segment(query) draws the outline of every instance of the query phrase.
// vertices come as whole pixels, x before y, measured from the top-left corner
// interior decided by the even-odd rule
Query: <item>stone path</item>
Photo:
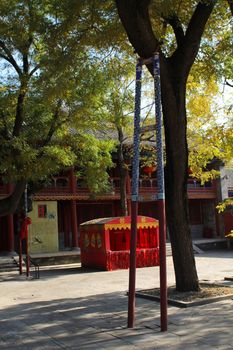
[[[233,349],[233,300],[228,300],[202,306],[184,309],[168,306],[168,332],[160,332],[160,312],[158,303],[136,298],[136,329],[127,329],[127,307],[128,271],[124,270],[108,272],[82,269],[77,265],[73,267],[42,269],[40,280],[32,279],[26,280],[25,276],[19,276],[14,273],[0,274],[0,350],[13,350],[102,349],[141,349],[169,350],[204,349]],[[224,281],[224,277],[233,275],[233,251],[222,251],[220,252],[210,252],[196,256],[196,262],[200,280],[216,281],[233,285],[233,281]],[[137,289],[148,288],[159,286],[159,268],[137,268]],[[167,257],[169,285],[174,284],[174,276],[171,257]]]

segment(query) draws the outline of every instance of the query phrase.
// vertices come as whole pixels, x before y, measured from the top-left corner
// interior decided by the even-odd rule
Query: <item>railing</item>
[[[70,192],[70,186],[69,177],[64,176],[60,176],[58,177],[52,177],[50,180],[50,184],[46,187],[39,191],[39,194],[44,193],[65,193]]]
[[[70,190],[69,179],[68,177],[61,177],[57,178],[53,178],[50,186],[42,191],[51,192],[55,191],[58,192],[66,192]],[[139,181],[139,191],[155,191],[157,187],[157,180],[153,178],[149,179],[141,178]],[[188,181],[188,190],[203,190],[201,191],[209,190],[213,190],[213,185],[209,182],[203,185],[198,181],[190,179]],[[77,179],[77,183],[76,190],[77,193],[88,192],[87,186],[84,180],[80,179]],[[112,189],[112,191],[119,191],[120,187],[120,177],[114,177],[110,179],[110,186]]]
[[[188,189],[196,188],[207,189],[213,188],[213,184],[210,181],[205,183],[202,186],[201,182],[194,179],[188,179],[188,183],[187,185]]]
[[[188,194],[189,198],[197,199],[200,198],[207,198],[212,199],[217,197],[216,187],[214,183],[210,182],[206,182],[206,183],[202,185],[200,182],[193,179],[189,179],[188,182]]]
[[[57,194],[72,193],[70,184],[70,180],[68,176],[61,176],[57,177],[52,177],[49,185],[37,193],[38,195],[42,194],[46,194],[51,195],[56,193]],[[206,183],[203,185],[198,181],[194,179],[189,179],[187,184],[188,188],[188,192],[189,196],[202,195],[210,195],[215,193],[215,186],[210,182]],[[139,183],[139,194],[155,194],[157,191],[157,180],[154,178],[140,178]],[[120,190],[120,177],[114,177],[110,179],[110,191],[105,195],[114,195],[119,196]],[[84,180],[80,179],[77,179],[76,186],[76,195],[89,195],[89,190]],[[0,195],[8,195],[7,186],[4,184],[0,184]],[[130,184],[129,184],[131,189],[131,182]]]

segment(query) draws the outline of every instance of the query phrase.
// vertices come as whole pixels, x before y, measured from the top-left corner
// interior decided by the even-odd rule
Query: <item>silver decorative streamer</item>
[[[157,164],[157,175],[158,199],[163,199],[165,198],[164,187],[164,168],[163,155],[162,132],[162,123],[161,102],[161,98],[160,77],[160,73],[159,54],[155,52],[153,63],[154,84],[155,96],[155,104],[156,126],[156,142]]]
[[[138,193],[139,171],[139,155],[140,133],[140,121],[141,99],[141,85],[142,65],[142,61],[139,59],[136,66],[136,74],[135,95],[135,103],[134,124],[134,130],[133,155],[132,176],[132,193],[131,200],[133,201],[137,201],[138,199]]]

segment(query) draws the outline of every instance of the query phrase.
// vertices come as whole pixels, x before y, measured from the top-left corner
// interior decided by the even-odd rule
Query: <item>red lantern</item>
[[[147,166],[143,167],[143,172],[147,174],[148,174],[149,177],[151,177],[151,175],[154,171],[155,173],[156,167],[154,166]]]

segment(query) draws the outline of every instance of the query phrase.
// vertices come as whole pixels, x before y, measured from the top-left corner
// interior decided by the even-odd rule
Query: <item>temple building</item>
[[[98,218],[117,217],[121,216],[120,205],[120,178],[118,166],[110,170],[110,177],[111,189],[106,193],[93,197],[82,179],[76,177],[74,170],[70,169],[58,176],[51,177],[50,185],[37,192],[33,198],[33,210],[28,214],[32,222],[29,228],[29,253],[50,253],[69,250],[74,250],[79,247],[80,225],[84,222]],[[224,199],[233,197],[233,171],[222,167],[220,169],[220,178],[204,184],[190,177],[188,181],[188,189],[190,224],[191,233],[194,240],[206,238],[210,239],[223,238],[233,229],[233,209],[229,208],[225,213],[219,214],[216,209],[216,205]],[[156,170],[141,169],[139,183],[139,214],[158,219],[158,209],[155,197],[157,191]],[[10,252],[18,249],[20,222],[17,214],[0,217],[0,252]],[[127,175],[126,193],[128,212],[130,216],[131,180],[131,175],[129,171]],[[2,199],[12,192],[12,186],[0,183],[0,195]]]

